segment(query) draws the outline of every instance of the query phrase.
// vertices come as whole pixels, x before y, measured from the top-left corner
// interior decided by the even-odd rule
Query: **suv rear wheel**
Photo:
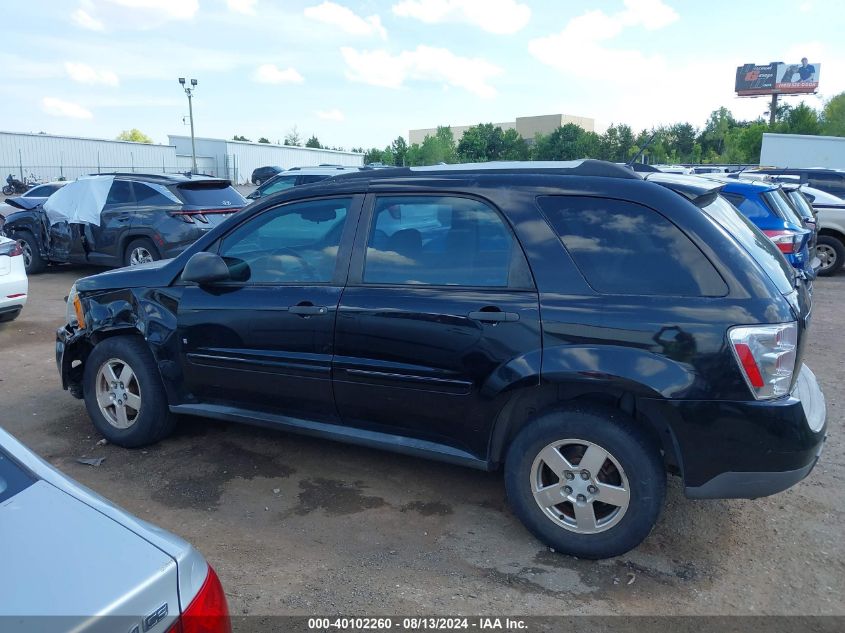
[[[15,238],[23,253],[24,263],[25,269],[28,275],[37,274],[42,272],[46,269],[47,263],[41,255],[37,242],[33,234],[27,231],[20,231],[15,234]]]
[[[506,458],[505,479],[508,498],[516,514],[536,537],[557,551],[582,558],[597,559],[620,555],[634,548],[649,534],[661,511],[665,495],[665,472],[657,443],[631,419],[614,410],[586,407],[574,407],[555,410],[540,416],[519,433],[509,448]]]
[[[140,238],[132,241],[126,248],[124,259],[124,265],[131,266],[156,261],[161,258],[158,250],[150,239],[146,238]]]
[[[135,447],[153,443],[167,436],[173,429],[175,417],[169,410],[166,394],[154,359],[145,342],[140,338],[129,336],[119,336],[104,340],[95,347],[86,360],[83,379],[85,405],[94,425],[109,442],[126,447]]]
[[[819,269],[818,274],[822,276],[829,276],[835,274],[845,263],[845,244],[835,237],[828,235],[819,235],[816,247],[816,255],[820,260],[821,264]]]

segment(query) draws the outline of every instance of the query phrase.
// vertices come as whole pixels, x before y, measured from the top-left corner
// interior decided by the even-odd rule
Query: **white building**
[[[249,181],[253,170],[262,166],[279,166],[283,168],[314,166],[325,164],[349,166],[362,166],[364,154],[342,151],[229,140],[200,137],[196,137],[195,141],[198,160],[198,171],[203,172],[203,167],[199,165],[201,156],[213,163],[214,174],[224,176],[237,183],[245,183]],[[177,154],[187,156],[190,163],[191,147],[191,136],[169,135],[169,143],[176,148]]]
[[[159,145],[80,137],[0,131],[0,182],[10,173],[16,177],[49,181],[61,178],[74,179],[82,175],[107,172],[172,173],[189,171],[192,167],[190,136],[170,135],[168,145]],[[197,172],[220,177],[226,177],[238,183],[248,182],[254,168],[267,165],[276,165],[286,168],[294,166],[311,166],[323,163],[358,166],[363,164],[363,155],[349,152],[231,141],[222,139],[196,138]]]

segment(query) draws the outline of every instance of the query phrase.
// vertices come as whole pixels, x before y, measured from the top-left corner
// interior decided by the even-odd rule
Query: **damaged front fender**
[[[83,329],[73,325],[65,325],[56,332],[56,360],[63,388],[79,398],[84,396],[83,383],[85,362],[96,345],[108,338],[125,335],[140,336],[146,341],[159,369],[170,401],[174,401],[177,386],[173,382],[181,383],[181,372],[178,361],[177,316],[181,288],[133,288],[116,290],[80,296],[85,323]]]

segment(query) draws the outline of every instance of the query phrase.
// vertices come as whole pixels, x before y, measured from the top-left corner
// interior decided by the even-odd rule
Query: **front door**
[[[247,410],[332,422],[337,420],[331,384],[331,363],[336,312],[348,269],[348,257],[362,198],[352,196],[293,202],[269,209],[238,224],[212,248],[228,263],[231,279],[208,287],[186,287],[177,313],[185,379],[183,401],[187,404],[217,404]]]
[[[369,229],[359,231],[349,282],[339,308],[335,341],[335,399],[344,424],[433,442],[483,458],[491,426],[507,398],[503,387],[515,378],[529,356],[538,363],[541,344],[538,297],[523,252],[502,215],[489,203],[468,197],[395,195],[372,196],[368,202]]]
[[[115,179],[112,183],[104,206],[100,214],[100,225],[86,224],[82,225],[83,244],[87,255],[87,261],[94,264],[109,265],[123,265],[123,254],[120,250],[121,238],[130,228],[136,205],[131,182],[126,180]]]

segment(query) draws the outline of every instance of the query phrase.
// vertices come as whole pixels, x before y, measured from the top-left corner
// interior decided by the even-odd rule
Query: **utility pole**
[[[773,93],[771,96],[770,114],[769,121],[770,128],[774,126],[776,121],[777,108],[778,100],[778,93]]]
[[[186,85],[186,81],[184,77],[180,77],[179,82],[187,95],[189,107],[189,114],[191,133],[192,155],[192,173],[198,173],[196,158],[194,126],[194,122],[192,110],[192,97],[198,83],[196,79],[190,79],[190,87]]]

